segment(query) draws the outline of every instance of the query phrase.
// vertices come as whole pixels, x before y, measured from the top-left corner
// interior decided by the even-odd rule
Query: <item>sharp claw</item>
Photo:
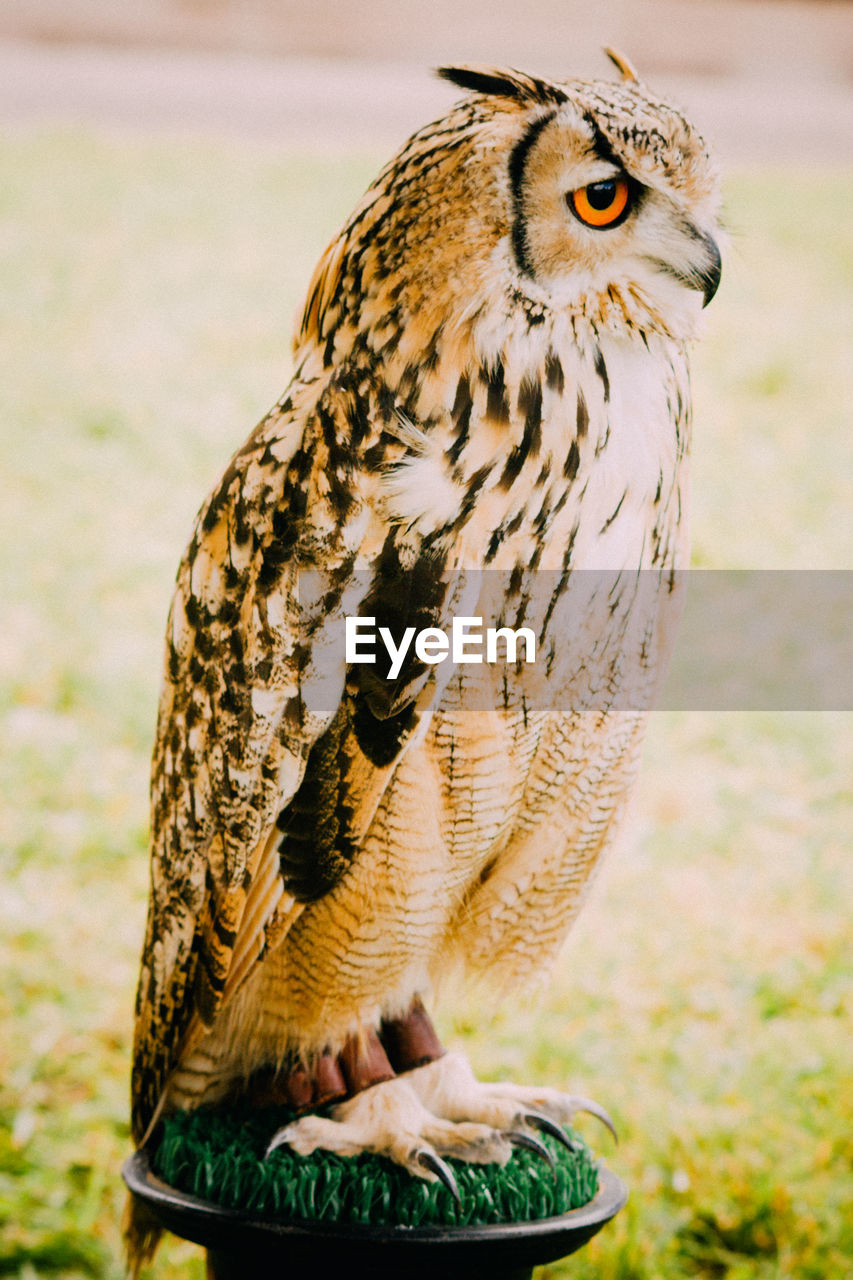
[[[537,1139],[534,1135],[520,1131],[511,1131],[504,1134],[512,1146],[528,1150],[543,1158],[548,1164],[552,1173],[555,1173],[555,1162],[551,1153],[545,1145]]]
[[[449,1166],[435,1153],[426,1149],[421,1149],[416,1154],[417,1163],[435,1175],[443,1184],[455,1200],[457,1207],[461,1208],[461,1198],[455,1178]]]
[[[537,1111],[525,1111],[521,1117],[524,1123],[553,1137],[574,1154],[580,1149],[569,1137],[561,1126],[547,1116]]]
[[[277,1131],[266,1148],[263,1159],[266,1160],[275,1149],[288,1144],[288,1129],[286,1125],[285,1127]]]
[[[578,1097],[570,1099],[574,1109],[593,1115],[601,1121],[610,1132],[614,1140],[618,1144],[618,1135],[613,1121],[608,1112],[599,1104],[587,1098]]]

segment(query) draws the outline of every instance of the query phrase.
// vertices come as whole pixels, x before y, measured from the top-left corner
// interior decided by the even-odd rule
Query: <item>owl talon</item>
[[[415,1153],[415,1163],[435,1176],[449,1191],[456,1203],[457,1207],[461,1207],[461,1196],[454,1176],[448,1165],[434,1151],[424,1148]]]
[[[269,1143],[264,1153],[263,1160],[268,1159],[272,1152],[282,1146],[289,1145],[290,1131],[290,1126],[284,1126],[275,1133]]]
[[[530,1151],[545,1160],[553,1174],[556,1168],[553,1156],[546,1146],[533,1135],[522,1131],[515,1130],[509,1132],[504,1135],[513,1146]]]
[[[532,1111],[526,1111],[520,1118],[526,1124],[552,1137],[573,1153],[577,1151],[577,1144],[572,1141],[560,1124],[540,1112]]]
[[[618,1134],[611,1116],[601,1105],[589,1099],[581,1097],[571,1098],[573,1109],[592,1115],[598,1119],[610,1132],[614,1140],[618,1144]]]

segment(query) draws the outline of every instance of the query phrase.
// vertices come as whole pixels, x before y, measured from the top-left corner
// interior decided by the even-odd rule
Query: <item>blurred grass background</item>
[[[0,1276],[119,1276],[120,1165],[128,1149],[127,1086],[132,1004],[147,892],[147,776],[165,619],[172,579],[198,504],[230,453],[287,384],[290,322],[317,256],[385,156],[305,158],[246,143],[119,137],[94,129],[28,130],[0,142],[0,340],[8,365],[0,386],[3,457],[0,667],[0,1022]],[[853,724],[850,714],[681,713],[654,715],[631,840],[612,859],[539,1005],[510,1003],[489,1020],[473,1002],[444,1010],[443,1031],[466,1046],[481,1074],[570,1085],[611,1108],[624,1141],[615,1151],[604,1133],[590,1134],[633,1191],[627,1210],[576,1259],[541,1274],[593,1280],[673,1280],[683,1277],[843,1279],[853,1267],[849,994]],[[850,568],[853,371],[850,366],[853,172],[786,170],[734,175],[726,191],[733,246],[695,363],[694,562],[705,567]],[[159,1253],[154,1276],[202,1280],[201,1252],[170,1238]]]

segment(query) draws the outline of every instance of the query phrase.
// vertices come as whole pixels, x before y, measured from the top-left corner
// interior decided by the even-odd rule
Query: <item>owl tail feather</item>
[[[162,1233],[162,1228],[145,1204],[129,1193],[126,1202],[122,1223],[122,1231],[125,1247],[128,1280],[138,1280],[142,1268],[152,1261]]]

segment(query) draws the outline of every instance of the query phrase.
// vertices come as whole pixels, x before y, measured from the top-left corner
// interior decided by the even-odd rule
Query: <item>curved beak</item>
[[[707,306],[716,293],[721,279],[722,266],[719,248],[713,237],[689,223],[684,228],[689,240],[689,263],[677,266],[658,257],[648,259],[659,269],[671,276],[687,287],[701,292],[704,298],[703,307]]]
[[[717,292],[722,274],[722,263],[719,248],[715,240],[709,234],[697,232],[697,239],[701,242],[705,249],[708,261],[707,265],[702,271],[697,271],[695,279],[695,287],[701,290],[704,299],[703,307],[707,306]]]

